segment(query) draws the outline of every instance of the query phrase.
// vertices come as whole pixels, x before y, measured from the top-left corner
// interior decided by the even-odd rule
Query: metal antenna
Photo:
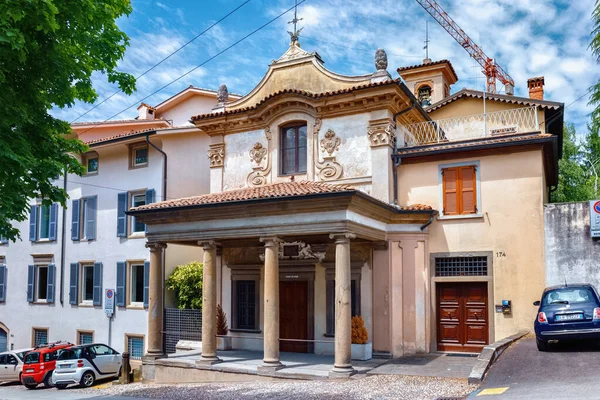
[[[290,33],[292,43],[296,43],[298,42],[298,38],[300,33],[303,28],[297,29],[297,23],[302,20],[304,19],[302,18],[297,18],[297,12],[298,0],[295,0],[294,17],[294,19],[288,22],[288,24],[292,24],[293,22],[293,28],[294,26],[293,32],[288,32],[289,35]]]
[[[429,52],[428,54],[430,39],[429,41],[428,28],[428,21],[426,21],[426,37],[425,42],[424,40],[425,45],[423,48],[426,52],[426,59],[429,59]]]

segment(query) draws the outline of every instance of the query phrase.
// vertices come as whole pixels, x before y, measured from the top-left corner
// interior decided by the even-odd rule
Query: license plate
[[[582,320],[583,318],[583,314],[566,314],[562,315],[556,315],[556,321],[565,321],[578,320]]]
[[[71,366],[71,364],[64,364],[59,366],[61,367],[59,368],[63,369],[70,368]]]
[[[26,372],[34,372],[34,369],[26,369],[25,373]]]

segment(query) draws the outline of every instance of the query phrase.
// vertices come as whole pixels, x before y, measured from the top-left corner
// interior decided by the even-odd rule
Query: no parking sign
[[[594,201],[590,201],[590,223],[591,237],[600,237],[600,200],[596,200]]]
[[[113,315],[114,311],[114,301],[115,293],[114,289],[106,289],[105,294],[105,301],[104,303],[105,307],[104,307],[106,315],[110,318]]]

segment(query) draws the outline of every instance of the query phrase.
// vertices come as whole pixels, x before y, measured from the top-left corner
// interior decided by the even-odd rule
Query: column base
[[[329,373],[329,378],[332,379],[347,379],[351,376],[356,373],[356,370],[351,367],[337,367],[335,365]]]
[[[222,360],[216,356],[201,356],[201,358],[195,362],[196,366],[200,366],[200,367],[204,366],[208,366],[220,363],[222,362]]]
[[[142,357],[142,382],[150,382],[154,381],[155,377],[155,363],[157,359],[166,357],[165,355],[160,353],[148,353]]]
[[[284,368],[284,366],[281,362],[277,361],[273,362],[267,362],[263,361],[263,364],[257,367],[258,372],[263,373],[271,373],[283,368]]]

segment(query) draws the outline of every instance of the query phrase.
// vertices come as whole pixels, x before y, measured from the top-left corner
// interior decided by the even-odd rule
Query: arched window
[[[427,85],[426,85],[419,87],[417,96],[419,101],[422,106],[427,106],[431,105],[431,87]]]
[[[288,125],[281,128],[280,145],[281,174],[286,175],[306,173],[307,167],[307,126],[305,122],[299,122]]]

